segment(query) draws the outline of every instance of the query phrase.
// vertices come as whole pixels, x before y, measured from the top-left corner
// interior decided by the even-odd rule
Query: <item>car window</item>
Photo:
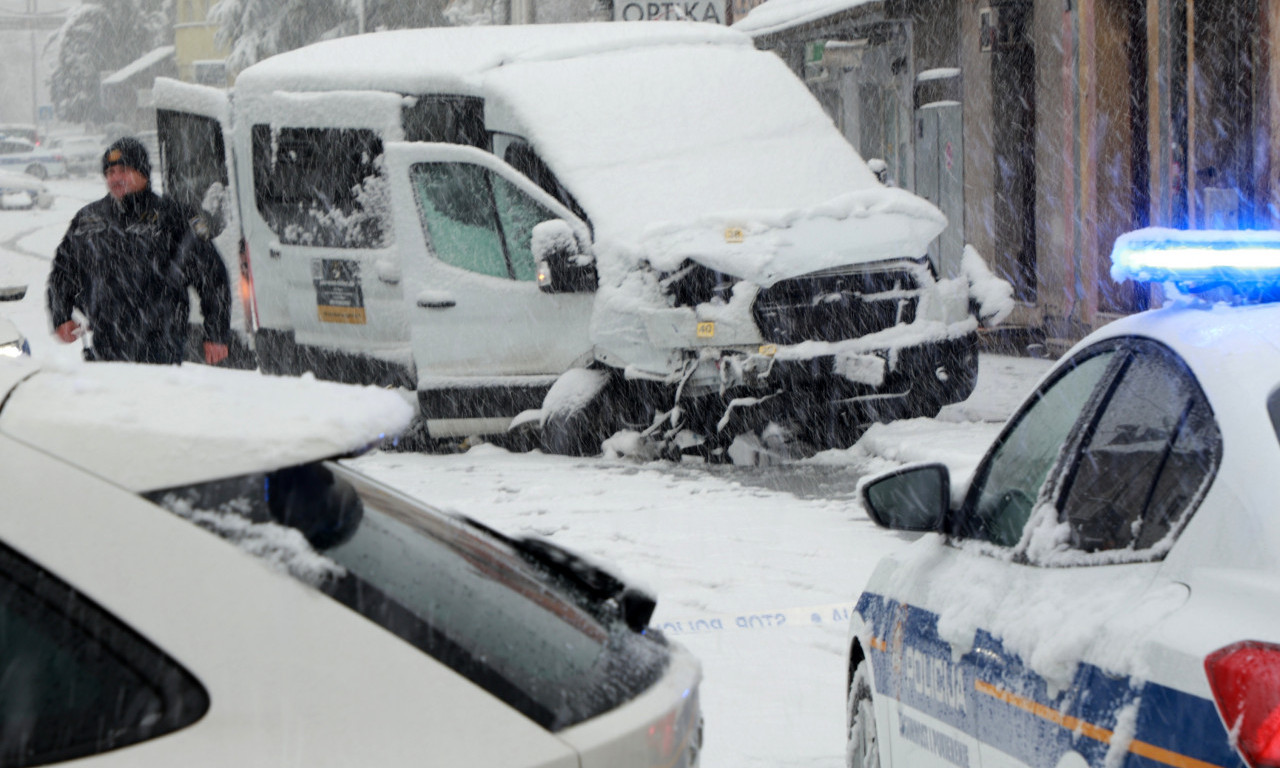
[[[478,97],[443,94],[428,94],[407,99],[402,111],[402,123],[405,141],[420,142],[442,142],[473,146],[489,151],[491,144],[490,135],[485,126],[484,117],[484,100]]]
[[[166,195],[181,203],[190,215],[200,214],[211,226],[211,236],[217,236],[226,224],[225,217],[203,213],[205,199],[213,185],[218,185],[217,189],[226,189],[229,180],[225,158],[225,147],[220,123],[211,118],[160,109],[156,116],[161,166],[164,170],[164,187]],[[81,145],[74,145],[78,151]]]
[[[412,166],[411,179],[421,218],[432,252],[444,263],[489,276],[509,278],[513,276],[509,267],[488,172],[479,166],[457,163],[424,163]]]
[[[385,177],[381,170],[382,143],[376,132],[366,129],[305,128],[276,128],[264,124],[252,126],[252,152],[255,205],[265,221],[283,244],[348,248],[379,248],[390,244],[389,228],[383,226],[387,214]]]
[[[479,274],[525,281],[536,281],[536,266],[531,247],[532,230],[535,224],[559,217],[502,176],[480,166],[461,163],[423,163],[412,166],[410,175],[422,222],[433,252],[441,261]]]
[[[546,728],[555,731],[609,710],[649,687],[665,667],[667,655],[659,634],[633,632],[603,604],[586,600],[551,573],[525,560],[512,544],[466,522],[430,512],[339,464],[323,463],[149,493],[147,498],[235,543],[252,554],[287,572],[434,658]]]
[[[516,280],[535,281],[537,276],[536,263],[531,245],[533,227],[539,223],[558,218],[557,214],[537,202],[505,178],[493,174],[493,188],[514,276]]]
[[[1031,405],[1019,414],[1003,435],[987,461],[981,466],[970,495],[971,500],[959,523],[957,533],[964,537],[984,540],[1008,547],[1017,544],[1031,512],[1081,413],[1087,406],[1098,383],[1103,377],[1114,354],[1114,350],[1101,350],[1074,363],[1037,395]]]
[[[1169,350],[1151,341],[1133,340],[1126,345],[1125,358],[1113,386],[1081,442],[1072,470],[1065,480],[1061,516],[1070,526],[1072,548],[1084,551],[1151,548],[1182,522],[1215,472],[1221,452],[1221,436],[1206,398],[1186,365]]]
[[[0,546],[0,689],[0,767],[40,765],[105,752],[173,732],[199,720],[208,709],[209,697],[196,679],[158,649],[44,569],[6,547]]]

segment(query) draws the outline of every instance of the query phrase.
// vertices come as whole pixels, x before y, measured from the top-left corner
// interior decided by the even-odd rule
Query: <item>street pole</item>
[[[38,60],[37,51],[36,32],[33,24],[29,34],[30,38],[31,56],[31,124],[36,125],[38,121],[38,85],[37,68]],[[38,10],[38,0],[28,0],[29,13],[34,20]]]

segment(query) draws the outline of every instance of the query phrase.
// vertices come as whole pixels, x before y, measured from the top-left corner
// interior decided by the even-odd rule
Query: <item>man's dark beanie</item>
[[[108,147],[102,158],[102,171],[104,176],[112,165],[123,165],[134,169],[149,180],[150,172],[150,163],[146,147],[136,138],[126,136],[117,140]]]

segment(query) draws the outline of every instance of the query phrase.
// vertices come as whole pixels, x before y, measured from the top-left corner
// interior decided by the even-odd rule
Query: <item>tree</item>
[[[100,82],[103,73],[117,70],[171,39],[172,25],[169,20],[165,0],[92,0],[74,8],[63,25],[47,44],[46,49],[57,47],[57,62],[49,80],[53,105],[58,118],[74,122],[102,123],[106,118],[106,112],[100,102]]]
[[[227,62],[229,70],[238,71],[264,58],[326,38],[355,32],[356,16],[348,0],[220,0],[210,11],[209,18],[218,25],[217,42],[230,50]]]
[[[329,38],[354,34],[360,29],[360,13],[364,14],[365,30],[412,28],[444,25],[443,0],[219,0],[209,13],[209,18],[218,25],[217,41],[229,49],[228,68],[236,72],[269,56]]]

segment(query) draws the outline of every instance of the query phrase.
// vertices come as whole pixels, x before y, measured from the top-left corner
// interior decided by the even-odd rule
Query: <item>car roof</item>
[[[0,431],[136,492],[149,491],[270,470],[360,451],[381,439],[401,432],[412,418],[413,409],[404,398],[387,390],[201,366],[156,366],[121,363],[45,363],[31,359],[0,362]]]
[[[1129,335],[1149,337],[1166,344],[1187,361],[1211,400],[1222,400],[1222,407],[1229,407],[1228,395],[1261,404],[1280,383],[1280,304],[1269,303],[1234,305],[1179,299],[1161,308],[1121,318],[1095,332],[1078,344],[1077,349],[1107,338]]]

